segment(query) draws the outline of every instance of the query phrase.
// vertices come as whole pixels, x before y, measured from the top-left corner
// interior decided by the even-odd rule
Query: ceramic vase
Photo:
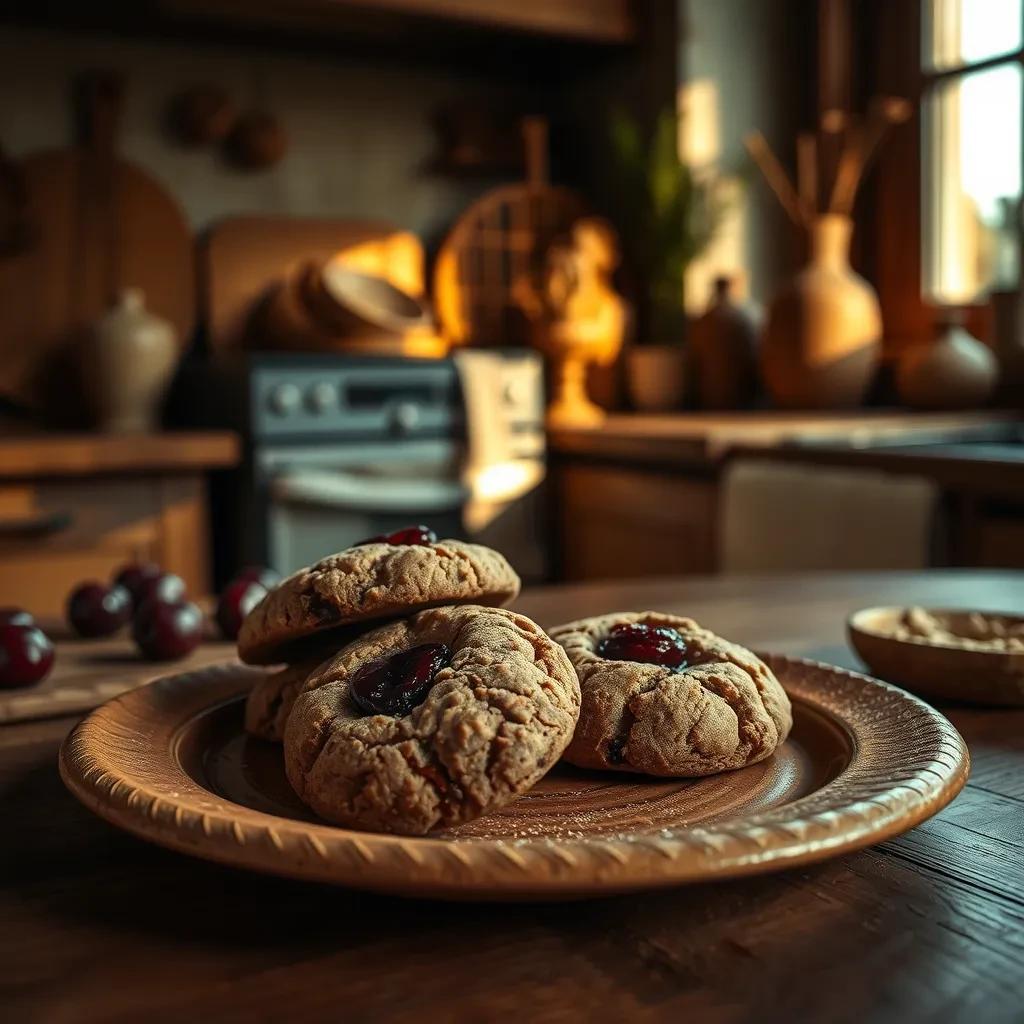
[[[690,334],[690,367],[698,404],[701,408],[713,410],[741,409],[753,405],[757,388],[756,344],[758,325],[752,313],[735,299],[732,292],[732,280],[726,276],[715,279],[711,301],[707,310],[692,326]]]
[[[986,404],[994,392],[999,374],[997,358],[990,348],[969,334],[963,325],[962,316],[956,311],[948,311],[939,320],[936,339],[930,343],[913,347],[902,356],[897,367],[896,382],[900,398],[908,406],[921,409],[970,409]]]
[[[771,302],[761,349],[761,367],[765,384],[775,405],[785,408],[832,409],[852,408],[861,404],[875,371],[880,351],[882,328],[879,304],[873,288],[848,264],[852,222],[847,216],[825,213],[810,228],[810,261]]]
[[[146,310],[143,292],[130,288],[120,295],[115,306],[96,323],[90,340],[83,348],[83,377],[98,428],[104,432],[127,433],[143,433],[158,429],[162,401],[180,355],[175,330],[170,323]]]

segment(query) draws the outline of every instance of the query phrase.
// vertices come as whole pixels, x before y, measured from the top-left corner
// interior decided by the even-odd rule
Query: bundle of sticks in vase
[[[889,128],[909,119],[912,109],[910,101],[896,97],[878,97],[871,101],[866,117],[859,119],[842,110],[827,111],[821,119],[821,135],[809,132],[799,134],[797,141],[797,185],[793,184],[761,132],[756,130],[745,137],[744,144],[785,211],[797,226],[809,227],[822,212],[851,216],[858,190]],[[820,204],[821,186],[819,179],[821,141],[823,137],[839,137],[840,153],[827,204],[822,208]]]
[[[797,182],[795,187],[759,131],[744,139],[748,150],[792,221],[809,235],[809,259],[803,268],[781,287],[770,302],[760,350],[762,374],[772,403],[783,408],[853,408],[861,405],[872,382],[881,349],[882,323],[877,293],[849,264],[853,207],[859,187],[889,127],[908,119],[912,106],[904,99],[880,98],[872,102],[864,120],[856,120],[842,112],[830,112],[823,119],[820,132],[799,135],[797,142]],[[822,181],[823,155],[836,148],[840,149],[832,181]]]

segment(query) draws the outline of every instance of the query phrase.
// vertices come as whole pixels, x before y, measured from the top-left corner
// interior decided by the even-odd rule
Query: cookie
[[[279,743],[283,740],[284,728],[295,701],[308,677],[322,662],[318,659],[311,659],[269,674],[257,682],[246,699],[244,728],[247,733],[256,737]]]
[[[321,817],[352,828],[417,835],[465,822],[495,810],[529,789],[557,762],[572,735],[580,709],[579,681],[564,651],[531,620],[510,611],[479,606],[452,606],[424,611],[373,630],[349,645],[312,674],[295,704],[285,729],[284,752],[287,775],[297,795]]]
[[[309,657],[309,638],[333,641],[334,651],[363,632],[374,622],[404,617],[420,609],[461,603],[500,606],[513,599],[519,593],[520,579],[503,556],[490,548],[454,540],[444,540],[428,544],[367,543],[329,556],[284,580],[245,618],[238,639],[239,657],[249,663],[297,662]],[[330,638],[316,636],[330,630]]]
[[[638,772],[659,776],[704,776],[753,764],[770,756],[789,733],[792,723],[790,700],[770,669],[750,651],[723,639],[687,618],[652,612],[614,614],[577,621],[552,629],[551,636],[563,646],[578,673],[582,695],[581,713],[575,734],[563,757],[578,767]]]

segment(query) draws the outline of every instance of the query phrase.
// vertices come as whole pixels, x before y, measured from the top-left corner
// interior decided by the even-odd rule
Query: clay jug
[[[732,280],[725,276],[716,278],[711,301],[707,310],[692,326],[690,336],[691,367],[698,404],[701,408],[716,410],[747,408],[755,401],[757,381],[756,352],[757,324],[751,312],[735,300],[732,294]]]
[[[879,355],[882,330],[880,309],[874,289],[849,266],[849,251],[852,223],[847,216],[826,213],[810,227],[810,262],[783,288],[771,304],[761,349],[761,367],[766,386],[775,404],[784,408],[848,409],[860,405],[874,374]]]
[[[175,331],[170,323],[146,310],[143,293],[136,289],[128,289],[121,293],[116,304],[96,323],[90,340],[82,349],[83,377],[98,428],[107,432],[148,432],[158,429],[161,403],[179,357],[179,351]]]
[[[963,326],[963,317],[958,310],[944,311],[938,323],[935,341],[911,348],[902,356],[897,367],[896,382],[901,400],[909,407],[924,409],[967,409],[982,406],[992,397],[998,378],[998,361],[990,348],[969,334]]]

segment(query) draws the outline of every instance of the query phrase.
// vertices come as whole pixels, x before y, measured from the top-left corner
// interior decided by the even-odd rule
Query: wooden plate
[[[231,664],[162,679],[109,701],[79,724],[61,747],[60,771],[70,790],[101,817],[147,840],[210,860],[276,874],[409,895],[469,899],[560,898],[647,889],[774,870],[814,861],[873,844],[911,828],[949,803],[966,781],[969,757],[960,735],[942,715],[904,691],[850,672],[791,658],[768,658],[794,700],[795,728],[785,746],[766,763],[704,780],[660,780],[558,767],[528,794],[496,814],[444,834],[416,839],[344,830],[316,821],[290,792],[278,748],[242,734],[242,699],[260,671]]]
[[[925,638],[899,639],[893,634],[906,608],[900,607],[866,608],[852,615],[847,624],[851,644],[870,669],[879,676],[929,698],[1005,706],[1024,706],[1024,653],[977,650],[932,642]],[[928,613],[945,616],[966,616],[977,610],[928,608]],[[1024,623],[1023,617],[990,612],[981,612],[987,617],[1015,624]]]

